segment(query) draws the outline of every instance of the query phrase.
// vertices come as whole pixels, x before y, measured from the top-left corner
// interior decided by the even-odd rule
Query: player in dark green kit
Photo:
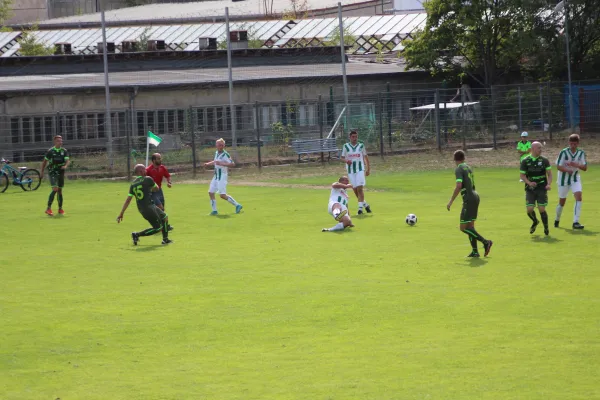
[[[138,209],[140,213],[153,227],[142,231],[132,233],[133,244],[137,245],[140,237],[153,235],[161,231],[163,237],[162,244],[168,244],[173,242],[168,237],[168,218],[167,214],[153,203],[152,198],[152,192],[157,192],[159,188],[151,177],[146,176],[146,169],[144,165],[139,164],[134,167],[134,172],[137,176],[131,184],[129,194],[117,219],[118,224],[123,220],[123,216],[131,201],[135,197]]]
[[[447,206],[449,212],[454,201],[460,192],[463,200],[463,204],[460,219],[460,230],[468,235],[472,250],[468,257],[480,257],[477,245],[477,241],[481,241],[484,247],[486,257],[490,252],[493,242],[482,237],[475,229],[475,222],[477,218],[480,199],[478,194],[475,190],[475,183],[472,168],[465,163],[465,153],[461,150],[457,150],[454,154],[454,160],[458,166],[455,170],[456,180],[456,185],[452,196]]]
[[[549,234],[548,221],[548,216],[545,209],[548,203],[548,198],[547,191],[551,190],[552,174],[551,166],[548,159],[542,156],[542,143],[533,141],[530,155],[521,161],[520,173],[521,179],[525,182],[525,186],[527,214],[533,223],[530,229],[530,234],[534,233],[539,222],[534,209],[536,202],[544,227],[545,236]]]
[[[63,203],[63,198],[62,189],[64,185],[65,172],[69,165],[70,164],[69,155],[66,149],[62,148],[62,137],[58,135],[54,137],[54,147],[48,150],[42,163],[40,175],[43,179],[45,166],[48,165],[48,169],[50,181],[52,188],[48,201],[45,213],[50,216],[54,215],[51,208],[56,195],[59,208],[58,213],[62,215],[65,214],[62,207]]]

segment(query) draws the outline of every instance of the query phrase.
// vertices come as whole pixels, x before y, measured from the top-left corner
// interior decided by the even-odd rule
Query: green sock
[[[58,199],[58,205],[60,209],[62,209],[63,201],[63,197],[62,192],[58,192],[57,201]]]
[[[540,212],[541,217],[543,224],[546,229],[548,228],[548,216],[546,211],[542,212]]]
[[[466,233],[475,239],[485,244],[487,243],[487,240],[480,235],[475,229],[476,228],[469,228],[464,231]]]

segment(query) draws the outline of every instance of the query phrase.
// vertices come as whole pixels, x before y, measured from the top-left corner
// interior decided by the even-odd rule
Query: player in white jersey
[[[221,138],[216,141],[216,150],[213,161],[208,162],[204,164],[205,167],[214,166],[214,175],[211,181],[209,189],[209,194],[212,210],[211,215],[218,215],[215,196],[215,192],[219,192],[222,199],[226,200],[234,206],[237,214],[244,208],[237,201],[227,194],[227,190],[228,168],[232,167],[235,165],[228,152],[224,150],[225,146],[225,140]]]
[[[342,231],[347,227],[353,227],[353,225],[348,210],[348,195],[345,189],[351,189],[353,188],[347,176],[341,176],[338,181],[332,184],[328,206],[328,211],[338,223],[333,227],[328,229],[326,228],[322,229],[323,232]]]
[[[569,146],[560,152],[557,160],[558,178],[558,185],[559,203],[556,209],[555,227],[558,227],[563,208],[565,204],[568,193],[572,190],[575,200],[573,229],[582,229],[585,227],[579,223],[582,203],[582,185],[579,171],[587,171],[587,164],[584,151],[578,148],[580,140],[579,135],[573,133],[569,138]]]
[[[342,160],[346,163],[348,176],[349,180],[353,187],[353,190],[358,199],[358,214],[363,214],[363,207],[366,209],[367,213],[371,213],[370,205],[364,200],[364,187],[366,184],[366,176],[370,176],[370,164],[364,143],[358,141],[358,134],[356,130],[351,130],[349,137],[351,141],[343,145]]]

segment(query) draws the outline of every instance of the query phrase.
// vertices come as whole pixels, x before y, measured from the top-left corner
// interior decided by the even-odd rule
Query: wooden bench
[[[337,146],[335,138],[326,138],[322,139],[303,139],[293,140],[291,146],[294,151],[298,154],[298,161],[300,163],[301,155],[305,154],[322,153],[328,153],[328,161],[331,157],[331,153],[336,153],[340,151],[340,150]]]

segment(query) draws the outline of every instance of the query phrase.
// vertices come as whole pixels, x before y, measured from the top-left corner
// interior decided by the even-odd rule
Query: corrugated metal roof
[[[211,16],[220,17],[225,17],[225,8],[229,7],[229,16],[255,16],[266,15],[263,1],[255,0],[239,1],[219,0],[217,1],[206,1],[186,3],[171,3],[153,4],[107,11],[105,13],[106,21],[141,21],[156,20],[159,24],[161,19],[177,19],[207,17]],[[100,21],[100,12],[86,15],[57,18],[39,22],[39,26],[54,25],[72,23],[91,23]],[[313,10],[328,8],[335,8],[340,1],[343,6],[362,3],[366,0],[306,0],[308,9]],[[270,14],[281,14],[291,9],[290,0],[272,0],[272,9],[268,10]]]

